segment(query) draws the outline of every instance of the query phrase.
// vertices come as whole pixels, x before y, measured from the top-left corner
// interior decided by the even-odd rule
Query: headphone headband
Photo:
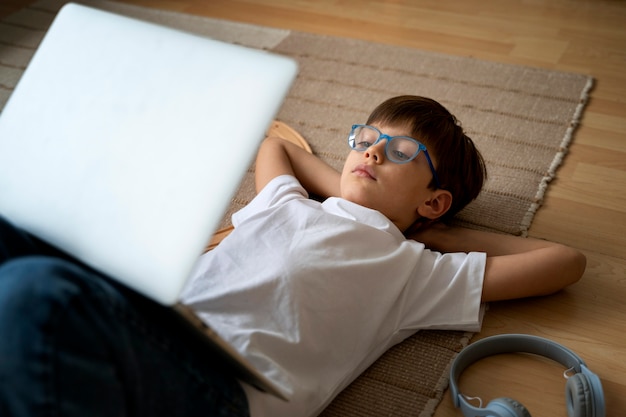
[[[516,334],[504,334],[485,338],[469,345],[458,354],[453,363],[450,370],[450,387],[452,399],[455,406],[471,410],[475,412],[485,410],[472,407],[460,394],[457,382],[460,376],[465,369],[474,363],[489,356],[507,353],[529,353],[549,358],[561,364],[567,369],[573,369],[577,374],[582,373],[588,379],[595,397],[591,398],[593,413],[588,415],[599,417],[604,417],[604,401],[600,379],[588,369],[584,361],[571,350],[551,340],[532,335]],[[493,415],[491,414],[478,414],[482,415]]]
[[[568,369],[574,368],[577,373],[581,371],[581,365],[585,365],[584,361],[572,351],[548,339],[543,338],[531,335],[517,334],[508,334],[506,335],[498,335],[482,339],[468,346],[459,353],[454,362],[451,368],[450,388],[456,406],[458,407],[458,389],[457,382],[459,377],[464,370],[472,364],[486,357],[499,354],[510,353],[529,353],[544,356],[562,364]]]

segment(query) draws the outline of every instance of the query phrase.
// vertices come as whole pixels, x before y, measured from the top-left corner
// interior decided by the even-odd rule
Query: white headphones
[[[605,417],[605,408],[603,391],[599,377],[589,370],[583,360],[570,350],[550,340],[535,336],[518,334],[508,334],[489,337],[478,341],[470,345],[460,352],[453,362],[450,372],[450,388],[453,402],[456,408],[460,407],[464,417],[530,417],[528,410],[520,403],[510,398],[498,398],[490,402],[485,408],[472,406],[460,392],[457,383],[460,376],[465,369],[475,362],[492,355],[518,352],[529,353],[549,358],[565,366],[567,370],[565,374],[568,379],[566,385],[566,404],[569,417]],[[568,371],[575,372],[572,376],[567,376]]]

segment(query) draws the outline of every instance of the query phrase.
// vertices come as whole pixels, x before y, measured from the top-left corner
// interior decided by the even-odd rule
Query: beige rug
[[[293,57],[300,62],[300,74],[277,118],[294,128],[310,143],[314,152],[337,168],[341,168],[347,149],[345,138],[350,125],[363,122],[376,104],[391,96],[402,94],[416,94],[436,98],[456,115],[483,153],[488,165],[490,177],[481,196],[458,216],[458,222],[466,226],[525,236],[547,188],[566,152],[592,86],[592,79],[587,76],[488,62],[354,40],[273,29],[154,10],[96,0],[90,0],[85,3],[243,45],[270,50]],[[447,385],[447,370],[455,354],[467,344],[471,335],[446,331],[429,331],[418,333],[389,351],[337,398],[322,416],[431,416]],[[55,13],[65,0],[43,0],[0,22],[0,107],[4,105]],[[232,204],[231,213],[244,205],[254,196],[252,168]],[[229,224],[227,215],[222,226]]]

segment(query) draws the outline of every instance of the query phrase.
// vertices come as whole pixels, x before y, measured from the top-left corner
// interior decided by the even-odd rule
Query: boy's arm
[[[555,292],[579,280],[583,275],[586,264],[586,257],[577,250],[560,244],[542,240],[518,237],[436,224],[416,233],[412,238],[422,242],[429,248],[442,252],[468,252],[473,251],[486,252],[487,260],[481,300],[486,302],[493,301],[547,295]]]
[[[264,140],[257,155],[255,173],[255,183],[257,193],[261,191],[267,183],[277,176],[286,174],[295,176],[307,191],[324,198],[332,196],[339,196],[340,173],[313,154],[288,141],[275,137],[269,137]]]

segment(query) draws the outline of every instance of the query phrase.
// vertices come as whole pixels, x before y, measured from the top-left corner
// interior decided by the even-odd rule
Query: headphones
[[[464,370],[475,362],[492,355],[517,352],[528,353],[546,357],[564,365],[567,369],[563,375],[567,378],[566,389],[566,404],[569,417],[605,417],[605,405],[601,382],[598,376],[591,372],[581,358],[569,349],[550,340],[535,336],[519,334],[508,334],[489,337],[478,341],[468,346],[459,353],[452,364],[450,372],[450,388],[453,402],[456,408],[460,408],[465,417],[530,417],[528,410],[520,403],[510,398],[497,398],[490,402],[485,408],[472,406],[459,390],[457,381]],[[569,371],[576,372],[568,377]]]

